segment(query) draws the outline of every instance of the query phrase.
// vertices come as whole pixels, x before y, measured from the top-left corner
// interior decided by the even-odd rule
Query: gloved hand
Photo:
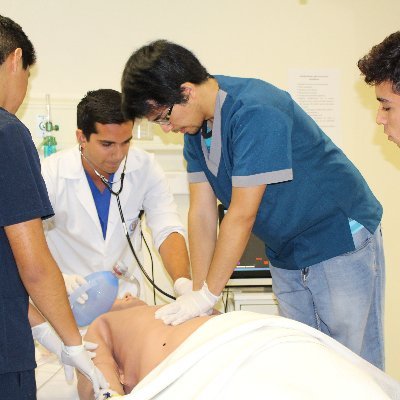
[[[44,347],[49,351],[57,355],[58,359],[61,360],[62,345],[62,341],[52,328],[48,322],[44,322],[40,324],[32,327],[32,335],[34,340],[36,340]]]
[[[175,282],[173,287],[174,291],[177,296],[178,297],[190,292],[193,290],[193,284],[192,280],[189,279],[184,277],[179,277]]]
[[[165,324],[176,325],[198,316],[207,314],[213,307],[219,299],[220,296],[216,296],[210,292],[206,283],[206,281],[200,291],[191,291],[177,298],[175,302],[169,304],[162,307],[156,311],[155,316],[156,319],[161,319]]]
[[[93,386],[95,397],[97,397],[100,389],[107,389],[109,386],[100,370],[96,367],[91,359],[92,353],[86,351],[84,345],[74,346],[66,346],[62,343],[62,350],[61,357],[62,363],[66,364],[69,366],[77,368],[86,378],[90,380]],[[72,381],[73,377],[74,377],[72,368],[65,368],[65,374],[67,381]]]
[[[62,274],[64,279],[65,284],[68,296],[70,296],[76,289],[85,284],[87,284],[87,282],[82,276],[75,274]],[[84,304],[88,299],[88,295],[84,293],[83,292],[81,296],[77,298],[77,302],[80,304]]]
[[[33,339],[38,341],[45,348],[56,355],[61,363],[62,363],[61,357],[63,344],[61,340],[48,322],[42,322],[44,323],[32,327],[32,333]],[[94,358],[97,354],[93,351],[99,346],[95,343],[84,341],[84,347],[88,354],[89,354],[90,358]],[[71,377],[72,376],[69,380],[73,379],[73,369],[70,365],[63,365],[66,377]]]

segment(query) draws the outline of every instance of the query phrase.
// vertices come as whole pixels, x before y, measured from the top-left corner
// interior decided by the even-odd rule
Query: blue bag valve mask
[[[69,297],[69,299],[73,314],[78,326],[80,327],[88,325],[96,318],[102,314],[110,310],[117,296],[118,290],[118,278],[110,271],[97,271],[85,277],[87,284],[81,286],[74,291]],[[84,304],[80,304],[76,301],[85,291],[88,295],[88,299]]]

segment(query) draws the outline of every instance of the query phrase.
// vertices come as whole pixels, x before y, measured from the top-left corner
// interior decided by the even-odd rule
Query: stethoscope
[[[131,251],[139,267],[146,278],[153,287],[159,292],[169,298],[175,300],[176,298],[163,290],[156,285],[154,281],[147,273],[139,259],[135,251],[131,241],[125,220],[122,208],[120,201],[120,195],[123,189],[124,180],[127,161],[128,155],[126,155],[122,172],[119,180],[111,182],[105,176],[98,172],[94,165],[83,153],[81,144],[79,146],[79,151],[82,157],[90,166],[98,177],[99,177],[111,194],[115,196],[117,201],[119,212],[125,235],[129,245]],[[152,268],[153,271],[153,260],[151,252],[146,240],[142,232],[140,232],[142,238],[145,244],[150,256]],[[120,186],[118,191],[113,190],[112,185],[119,182],[120,182]],[[142,216],[139,214],[139,218]]]

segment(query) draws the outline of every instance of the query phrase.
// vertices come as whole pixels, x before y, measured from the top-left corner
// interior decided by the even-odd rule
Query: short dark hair
[[[97,133],[95,125],[96,123],[107,124],[121,124],[128,121],[130,119],[124,117],[121,108],[121,93],[115,90],[109,89],[98,89],[100,90],[90,91],[82,98],[77,107],[77,126],[79,130],[80,128],[89,142],[91,133]]]
[[[29,66],[33,65],[36,61],[36,56],[34,48],[31,42],[23,31],[20,25],[19,25],[9,18],[0,15],[0,65],[3,64],[9,55],[18,48],[22,48],[22,60],[24,70]]]
[[[400,94],[400,30],[388,36],[380,43],[372,47],[369,53],[358,61],[358,66],[361,72],[365,77],[365,82],[370,85],[375,85],[387,81],[392,83],[392,88],[393,92]]]
[[[130,119],[141,118],[160,107],[168,107],[174,104],[180,104],[187,101],[180,86],[187,81],[195,84],[199,84],[207,80],[210,76],[205,68],[192,52],[181,46],[166,40],[157,40],[140,48],[131,55],[125,66],[122,78],[122,108],[125,115]]]

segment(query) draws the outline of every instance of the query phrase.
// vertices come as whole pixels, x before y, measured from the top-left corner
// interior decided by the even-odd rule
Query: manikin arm
[[[109,326],[105,318],[99,317],[91,324],[85,336],[85,340],[92,341],[98,344],[96,351],[96,356],[93,360],[95,364],[103,374],[106,380],[110,384],[110,389],[122,395],[125,394],[121,382],[119,368],[113,356],[112,343],[112,338]],[[91,384],[87,378],[79,372],[78,375],[78,388],[79,398],[82,400],[93,400],[93,389]]]

